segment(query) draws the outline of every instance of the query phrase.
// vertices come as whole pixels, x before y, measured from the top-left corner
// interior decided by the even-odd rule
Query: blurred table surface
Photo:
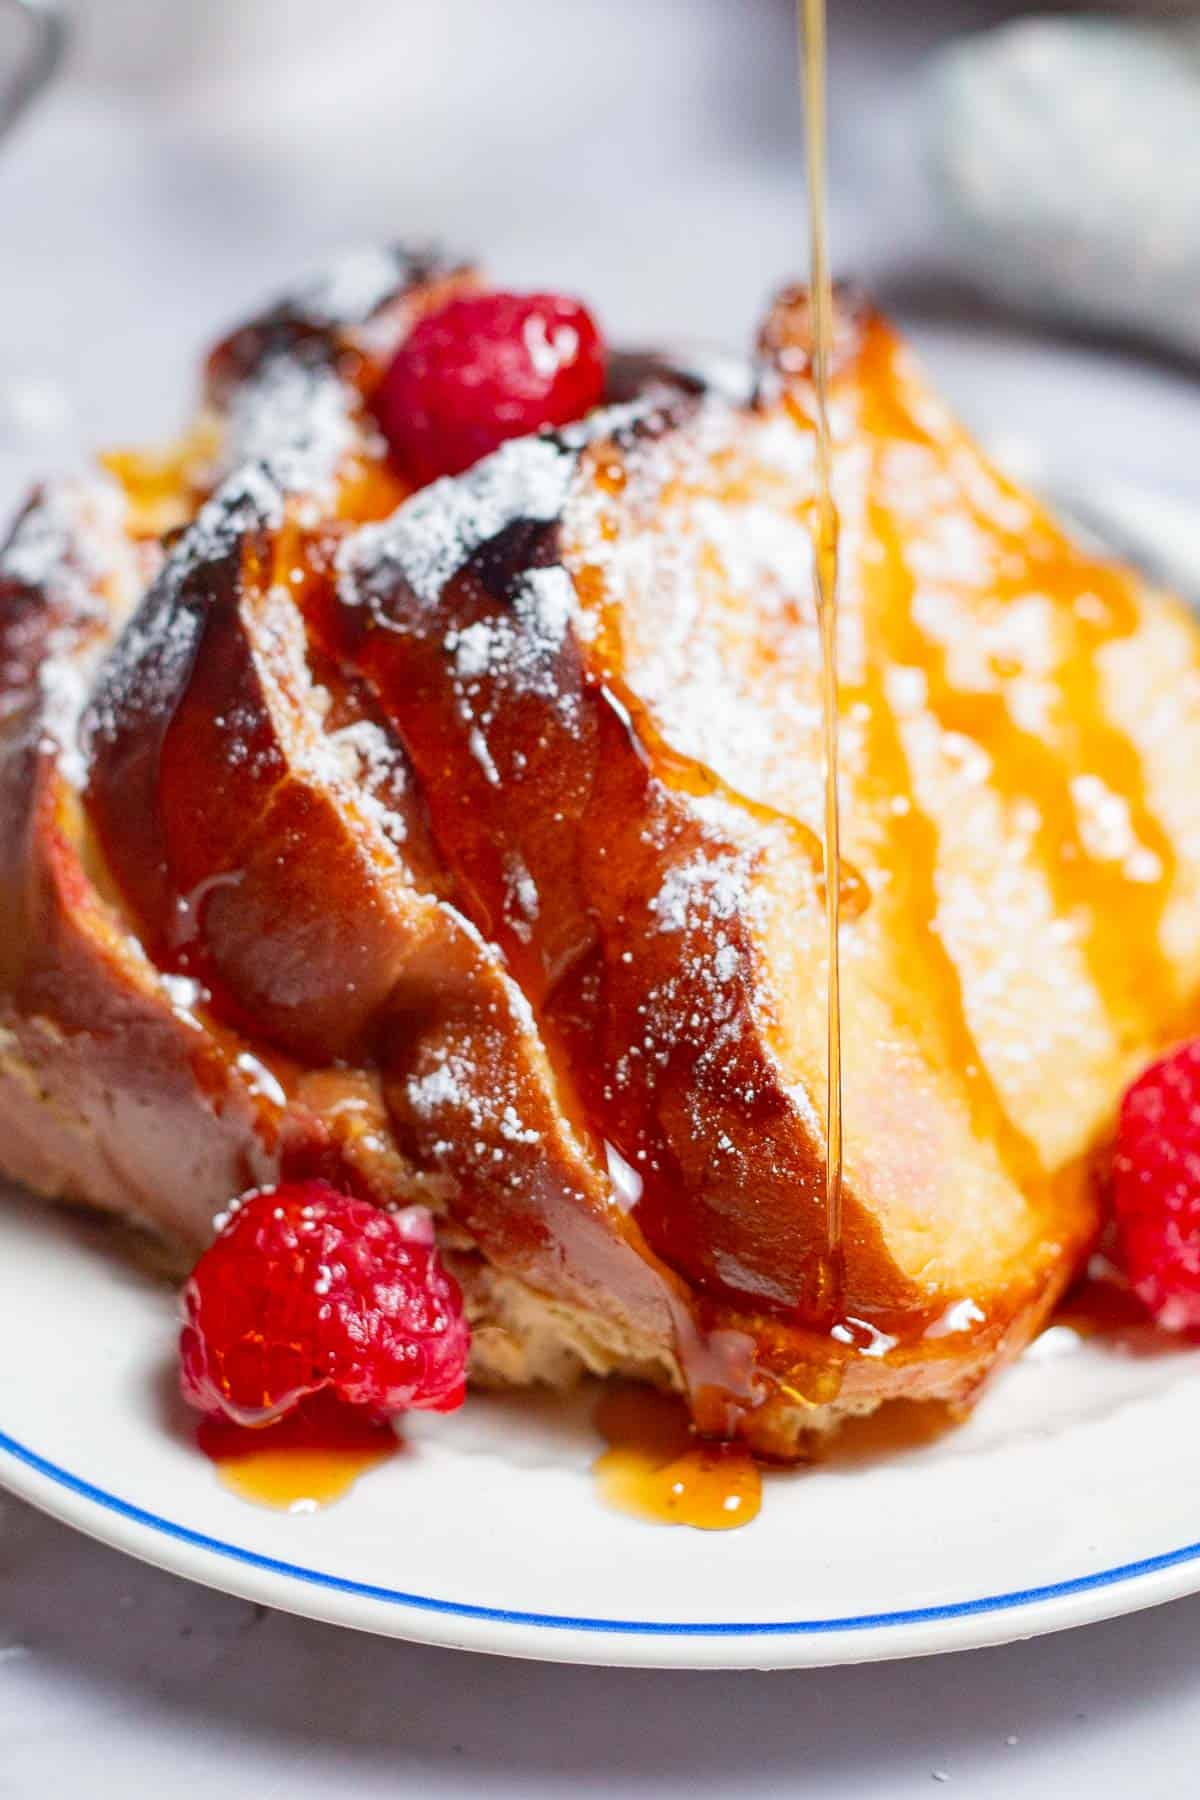
[[[170,19],[190,21],[188,63],[146,38],[142,58],[113,54],[105,25],[139,12],[121,0],[91,0],[74,69],[0,152],[0,497],[6,508],[28,476],[97,443],[155,438],[184,417],[200,352],[221,328],[291,275],[345,245],[407,233],[483,251],[500,279],[584,293],[617,338],[744,341],[767,290],[804,264],[803,194],[787,0],[404,0],[215,4],[203,28],[177,0]],[[1167,1795],[1194,1787],[1194,1715],[1200,1696],[1200,1599],[1052,1639],[917,1663],[779,1675],[656,1674],[525,1665],[366,1639],[254,1608],[139,1566],[7,1500],[0,1502],[0,1796],[168,1794],[189,1800],[356,1795],[821,1795],[896,1800],[944,1781],[976,1800],[1011,1794]],[[881,0],[834,1],[832,81],[833,235],[836,262],[880,293],[909,329],[949,397],[990,438],[1033,440],[1054,467],[1200,495],[1195,373],[1140,349],[1043,333],[964,291],[943,251],[920,169],[921,62],[935,42],[998,13],[970,0],[905,9]]]

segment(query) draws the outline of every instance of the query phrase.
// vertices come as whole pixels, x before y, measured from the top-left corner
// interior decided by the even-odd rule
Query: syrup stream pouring
[[[797,0],[797,24],[801,54],[801,83],[804,113],[810,240],[810,310],[812,337],[811,365],[814,402],[816,493],[812,524],[814,573],[821,647],[824,802],[824,890],[827,944],[827,1068],[825,1218],[826,1256],[818,1298],[836,1319],[842,1287],[842,1076],[839,931],[841,878],[838,755],[837,603],[839,518],[832,494],[828,394],[832,355],[832,292],[828,260],[826,186],[826,0]]]

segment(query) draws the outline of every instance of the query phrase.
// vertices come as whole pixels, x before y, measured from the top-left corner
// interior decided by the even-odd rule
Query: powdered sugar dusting
[[[451,627],[443,643],[451,658],[455,679],[464,694],[473,695],[477,684],[503,682],[512,690],[536,694],[552,703],[562,700],[554,664],[566,636],[567,625],[575,609],[575,591],[569,575],[560,567],[532,571],[521,578],[512,594],[510,611],[497,617],[477,621],[463,628]]]
[[[469,1080],[464,1081],[464,1070],[447,1058],[419,1077],[412,1077],[406,1086],[409,1105],[418,1116],[430,1118],[443,1106],[464,1104],[471,1091]]]
[[[452,685],[460,718],[468,727],[468,747],[490,783],[497,786],[502,778],[489,744],[489,732],[502,705],[520,695],[535,695],[552,708],[567,727],[575,722],[579,701],[573,687],[560,679],[559,659],[569,624],[577,609],[573,584],[564,568],[556,567],[528,572],[516,584],[508,611],[461,628],[452,626],[442,642],[450,663]]]
[[[290,492],[330,494],[339,466],[354,447],[353,393],[335,371],[325,366],[306,364],[286,354],[269,358],[256,373],[234,391],[229,408],[222,462],[228,472],[245,463],[263,464],[280,487]]]
[[[746,928],[756,908],[752,878],[757,851],[751,843],[734,849],[716,839],[699,843],[686,858],[672,863],[665,871],[658,890],[646,904],[659,932],[679,938],[672,973],[647,988],[637,1010],[643,1025],[641,1038],[632,1042],[614,1068],[616,1087],[653,1081],[656,1066],[665,1066],[681,1042],[695,1046],[697,1071],[718,1065],[733,1051],[747,1027],[742,998],[748,976]]]
[[[516,520],[551,523],[561,514],[575,469],[575,458],[551,437],[532,437],[508,443],[462,476],[443,478],[410,498],[386,522],[365,526],[347,540],[339,556],[339,596],[347,606],[385,599],[402,579],[425,606],[435,607],[447,582],[477,550]]]
[[[576,722],[579,702],[574,686],[560,679],[559,657],[575,604],[574,587],[564,568],[556,567],[528,572],[515,586],[508,612],[448,631],[442,643],[451,665],[451,682],[457,710],[467,729],[467,747],[491,786],[500,786],[503,778],[488,736],[503,706],[520,695],[536,695],[550,707],[568,728]],[[510,775],[519,775],[524,765],[524,752],[512,751]],[[516,923],[518,934],[528,938],[528,928]]]
[[[316,326],[348,327],[365,323],[398,292],[426,273],[447,264],[433,248],[367,245],[355,247],[343,252],[329,267],[302,283],[288,303],[290,310]]]
[[[738,914],[746,895],[747,873],[745,857],[726,851],[712,852],[701,849],[686,862],[669,868],[658,893],[649,902],[649,909],[657,916],[660,932],[678,932],[696,928],[714,920],[730,920]]]
[[[568,628],[578,614],[574,587],[566,570],[560,567],[531,570],[525,577],[514,600],[514,609],[532,639],[551,651],[560,647],[567,634]]]
[[[605,410],[557,437],[546,435],[513,441],[461,477],[437,482],[405,503],[385,522],[362,527],[344,546],[339,557],[339,597],[345,605],[370,605],[381,628],[396,629],[395,597],[401,586],[430,612],[438,606],[448,583],[477,552],[515,522],[556,523],[575,489],[579,449],[588,442],[658,417],[643,405]],[[579,699],[574,682],[563,679],[562,656],[572,629],[582,635],[583,618],[573,581],[565,568],[558,564],[526,570],[514,582],[502,612],[448,627],[443,642],[468,749],[489,784],[496,786],[521,768],[501,769],[490,733],[500,709],[516,696],[536,696],[553,709],[568,730],[577,723]]]
[[[246,328],[253,341],[255,331],[264,333],[266,353],[229,398],[221,468],[226,474],[248,461],[263,463],[287,492],[325,497],[341,464],[363,430],[358,392],[337,370],[335,351],[355,335],[381,356],[390,350],[390,339],[402,328],[403,308],[397,305],[405,294],[449,270],[450,265],[432,249],[373,246],[351,250],[297,288],[262,319]],[[290,342],[297,325],[303,328],[296,343]]]
[[[551,524],[561,515],[576,469],[576,457],[551,437],[534,437],[509,444],[461,477],[439,481],[410,499],[384,523],[362,527],[344,546],[339,557],[339,596],[345,605],[369,604],[384,629],[396,629],[391,610],[401,587],[431,612],[439,605],[445,588],[470,557],[515,521]],[[556,710],[565,724],[574,723],[578,701],[572,686],[560,680],[559,660],[578,605],[568,571],[558,565],[527,571],[518,578],[502,612],[448,628],[442,642],[468,750],[490,786],[498,787],[510,772],[500,768],[489,735],[500,709],[516,695],[536,695]],[[515,885],[511,921],[519,934],[528,936],[531,916],[527,889]]]
[[[434,1153],[444,1157],[452,1152],[489,1165],[489,1179],[499,1179],[498,1166],[508,1161],[511,1151],[535,1148],[541,1141],[539,1132],[524,1123],[518,1108],[502,1091],[498,1093],[482,1079],[481,1069],[474,1047],[455,1044],[437,1049],[430,1067],[406,1081],[406,1101],[415,1118],[448,1135],[433,1142]],[[508,1174],[510,1180],[520,1179],[515,1166]]]
[[[155,587],[177,591],[201,566],[223,560],[236,551],[246,533],[257,530],[279,530],[284,520],[284,496],[279,482],[268,467],[249,462],[231,473],[208,501],[171,552]]]
[[[41,724],[44,741],[57,750],[59,767],[69,785],[80,791],[86,780],[86,761],[80,748],[78,727],[87,699],[87,685],[83,671],[63,647],[62,651],[51,650],[39,672],[38,678],[42,701]]]
[[[36,674],[41,733],[57,754],[61,773],[70,784],[80,788],[87,774],[79,743],[79,721],[86,701],[89,673],[108,630],[134,602],[138,575],[133,549],[125,535],[126,503],[119,486],[104,477],[56,483],[39,491],[16,522],[8,542],[0,552],[0,583],[10,583],[40,595],[53,620]]]
[[[258,674],[272,707],[299,727],[288,734],[288,764],[323,790],[337,789],[344,805],[374,825],[396,848],[408,837],[408,821],[404,807],[409,768],[403,751],[384,725],[367,715],[332,728],[328,724],[335,697],[312,676],[305,623],[286,584],[272,587],[257,618],[256,637],[267,653],[258,660]],[[243,718],[236,704],[213,721],[227,731],[224,754],[234,764],[249,758],[256,735],[253,708]],[[258,774],[283,773],[284,766],[277,748],[265,746],[259,750]]]
[[[283,520],[283,494],[264,466],[248,463],[228,477],[174,546],[133,618],[129,621],[106,664],[87,712],[86,737],[97,744],[114,740],[120,733],[125,709],[131,698],[175,685],[180,669],[192,655],[199,625],[191,609],[180,604],[185,589],[202,570],[218,565],[236,554],[247,531],[279,528]]]
[[[811,489],[811,447],[793,425],[788,434],[806,448],[802,468],[779,471],[764,461],[763,441],[770,419],[742,422],[724,399],[711,393],[696,402],[685,427],[642,441],[622,461],[618,485],[598,480],[582,490],[571,514],[573,556],[600,571],[603,580],[583,590],[584,605],[601,627],[606,616],[619,618],[622,675],[672,749],[709,769],[739,791],[809,821],[821,819],[819,760],[820,711],[819,658],[809,525],[798,498]],[[771,658],[763,657],[764,632],[770,635]]]
[[[103,477],[54,483],[38,491],[16,522],[8,542],[0,552],[0,579],[43,593],[52,605],[74,615],[105,616],[107,610],[100,596],[105,584],[112,579],[120,548],[124,545],[125,499],[116,483]]]
[[[472,726],[468,736],[468,746],[472,756],[479,766],[489,784],[498,787],[501,783],[501,776],[484,735],[478,726]]]
[[[408,767],[402,751],[382,726],[370,719],[363,718],[328,734],[324,741],[339,763],[344,779],[351,783],[361,804],[394,845],[402,845],[408,834],[407,820],[394,804],[408,786]]]
[[[542,433],[510,441],[460,476],[442,478],[407,500],[386,522],[364,526],[344,544],[339,558],[340,598],[347,605],[384,601],[400,577],[426,607],[435,607],[446,584],[472,556],[509,526],[520,521],[551,524],[560,519],[576,478],[580,454],[592,444],[610,438],[617,440],[642,428],[651,434],[665,422],[662,409],[647,399],[601,409],[555,433]],[[538,569],[526,575],[544,634],[561,637],[575,610],[569,579],[552,569]]]
[[[504,863],[505,895],[504,915],[515,935],[524,942],[531,941],[533,924],[539,916],[540,898],[537,886],[524,859],[519,853],[511,852]]]

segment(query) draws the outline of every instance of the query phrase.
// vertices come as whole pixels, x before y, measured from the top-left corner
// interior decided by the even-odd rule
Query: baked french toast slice
[[[1073,545],[1038,506],[996,475],[928,391],[885,322],[844,300],[833,401],[834,485],[843,528],[840,602],[846,1147],[843,1268],[833,1280],[824,1251],[825,956],[822,893],[819,660],[810,564],[813,445],[804,296],[786,294],[771,313],[747,398],[653,363],[622,367],[633,398],[557,433],[515,441],[466,473],[409,496],[370,425],[372,383],[414,316],[471,274],[411,258],[339,316],[328,297],[278,309],[215,355],[204,431],[165,473],[119,462],[134,508],[127,541],[184,523],[91,686],[80,737],[68,728],[70,839],[121,949],[64,1025],[43,994],[5,969],[5,1098],[16,1142],[55,1142],[48,1087],[70,1096],[79,1066],[172,1135],[221,1130],[221,1154],[192,1158],[189,1204],[154,1188],[171,1174],[166,1149],[118,1180],[74,1158],[0,1152],[9,1170],[37,1187],[137,1213],[191,1243],[245,1180],[312,1167],[377,1200],[429,1199],[474,1314],[476,1375],[518,1381],[618,1369],[682,1388],[700,1425],[790,1458],[813,1432],[895,1395],[962,1402],[1030,1337],[1079,1266],[1098,1225],[1093,1163],[1127,1078],[1184,1018],[1200,979],[1200,804],[1188,775],[1200,744],[1196,629],[1179,607]],[[156,1112],[160,1059],[114,1051],[104,1010],[135,987],[134,970],[173,1006],[240,1096],[237,1106],[195,1079],[182,1128]],[[19,774],[0,790],[10,895],[52,842]],[[228,1160],[239,1144],[262,1147],[262,1090],[271,1094],[271,1168]],[[57,902],[78,933],[83,888]],[[6,647],[18,700],[32,680]],[[34,929],[14,903],[11,945]]]

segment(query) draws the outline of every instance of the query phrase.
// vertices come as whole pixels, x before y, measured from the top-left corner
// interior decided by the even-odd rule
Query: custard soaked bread
[[[826,1253],[824,1185],[825,1000],[819,651],[811,579],[813,440],[804,296],[785,294],[768,320],[748,397],[647,360],[613,369],[628,397],[557,432],[525,438],[410,497],[373,424],[374,385],[416,317],[479,278],[425,257],[365,263],[236,334],[214,357],[203,424],[169,463],[116,459],[123,487],[34,503],[0,565],[0,916],[0,1158],[39,1189],[129,1212],[196,1248],[237,1191],[283,1174],[318,1172],[379,1202],[426,1200],[473,1313],[475,1375],[516,1382],[622,1369],[685,1390],[700,1426],[790,1458],[809,1433],[894,1395],[962,1401],[1034,1332],[1086,1253],[1098,1219],[1091,1166],[1125,1082],[1185,1013],[1200,982],[1200,695],[1196,631],[1179,608],[1075,547],[1035,504],[996,475],[926,389],[884,321],[844,300],[833,392],[834,486],[843,526],[840,606],[845,1197],[840,1259]]]

